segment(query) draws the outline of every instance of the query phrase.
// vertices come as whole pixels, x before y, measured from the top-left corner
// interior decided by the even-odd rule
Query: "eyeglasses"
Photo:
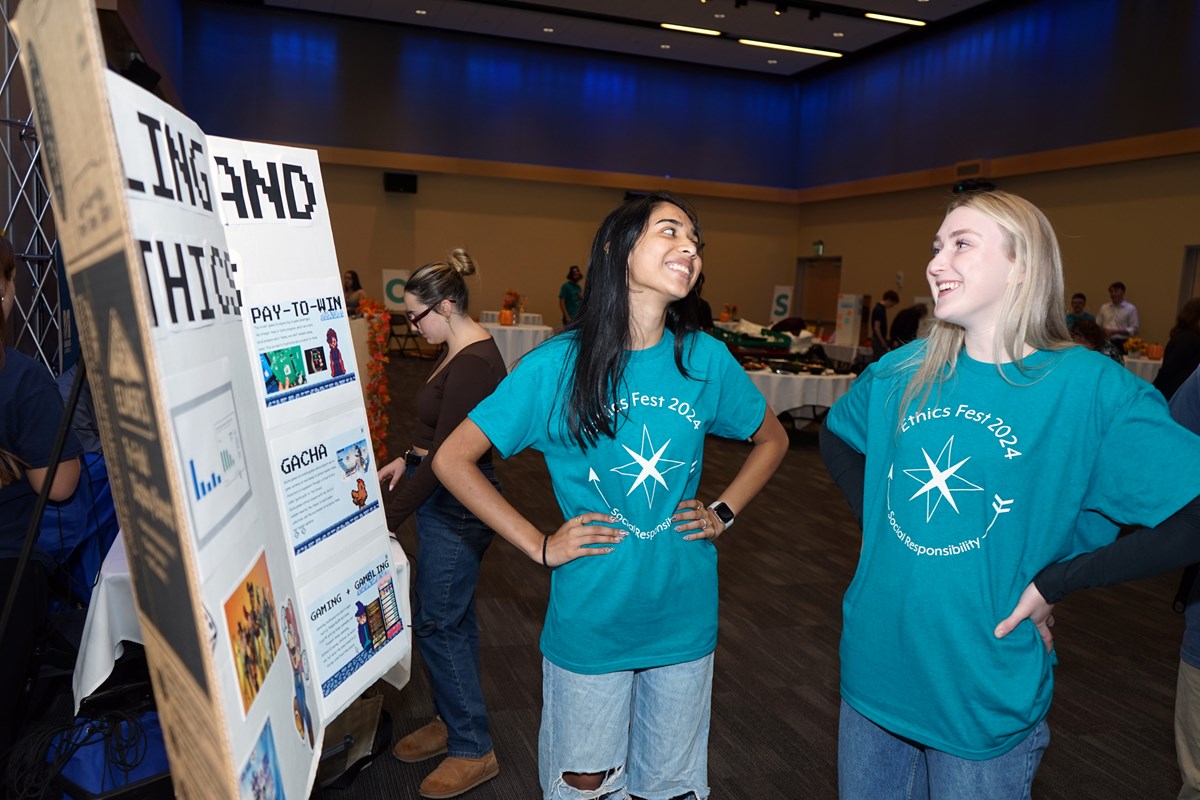
[[[410,325],[418,325],[422,319],[428,315],[433,310],[435,306],[428,306],[425,310],[414,316],[411,312],[407,311],[405,313]]]

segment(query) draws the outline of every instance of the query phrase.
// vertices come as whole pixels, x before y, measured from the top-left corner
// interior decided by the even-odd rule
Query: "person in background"
[[[891,349],[889,344],[887,311],[899,302],[899,295],[894,290],[886,290],[883,295],[881,301],[876,304],[871,315],[871,332],[873,351],[873,360],[878,360]]]
[[[567,275],[567,281],[561,286],[559,294],[559,303],[563,325],[569,324],[577,317],[582,300],[582,289],[581,282],[584,277],[578,265],[572,265],[569,269]]]
[[[1110,302],[1102,305],[1096,317],[1096,322],[1103,328],[1108,339],[1125,352],[1125,341],[1138,332],[1140,325],[1137,309],[1134,305],[1125,299],[1126,286],[1118,280],[1109,286]]]
[[[705,274],[701,272],[695,288],[695,294],[697,302],[697,312],[700,329],[706,332],[710,332],[714,330],[714,319],[711,307],[707,300],[702,297],[702,290],[705,283]]]
[[[715,543],[772,475],[787,450],[788,439],[773,412],[724,344],[697,331],[692,291],[701,273],[702,236],[694,210],[678,198],[658,191],[626,200],[603,220],[592,242],[588,287],[576,322],[526,356],[490,398],[483,400],[439,450],[434,467],[443,483],[483,520],[526,555],[552,572],[550,598],[542,635],[543,704],[539,746],[539,775],[544,798],[708,798],[707,755],[717,623],[717,551]],[[503,499],[473,464],[494,445],[505,458],[529,447],[542,452],[565,522],[547,536]],[[729,486],[702,501],[698,496],[705,438],[710,434],[751,441],[744,464]]]
[[[347,270],[343,276],[343,291],[346,304],[346,310],[347,316],[355,316],[359,313],[358,308],[360,303],[367,295],[363,289],[357,272],[353,270]]]
[[[1071,310],[1066,315],[1066,322],[1068,329],[1072,329],[1076,322],[1085,321],[1094,321],[1093,315],[1086,311],[1086,296],[1082,293],[1077,292],[1071,297],[1070,306]]]
[[[466,277],[477,272],[476,264],[465,250],[455,249],[447,263],[430,263],[419,268],[405,285],[404,300],[410,326],[432,344],[446,346],[415,396],[415,426],[410,450],[379,470],[389,528],[394,531],[415,513],[418,548],[415,574],[413,621],[414,639],[428,670],[437,718],[401,739],[392,750],[397,759],[416,763],[447,752],[447,758],[421,782],[420,794],[429,798],[454,797],[496,776],[499,771],[482,690],[475,597],[482,558],[495,537],[492,531],[441,485],[433,469],[432,456],[479,401],[490,394],[507,373],[502,357],[490,333],[469,316]],[[480,451],[472,466],[490,488],[500,489],[493,472],[491,450]],[[396,486],[401,474],[407,476],[398,492]]]
[[[55,383],[46,367],[11,347],[4,341],[8,318],[15,304],[15,254],[8,240],[0,236],[0,608],[4,603],[15,581],[18,585],[14,608],[0,637],[0,689],[6,696],[6,710],[0,714],[0,755],[6,754],[20,732],[25,712],[26,685],[36,666],[35,646],[45,625],[48,612],[48,575],[55,565],[44,552],[36,548],[21,575],[16,574],[25,539],[39,494],[46,488],[52,448],[65,410]],[[69,432],[48,492],[49,501],[62,502],[72,498],[79,480],[81,447],[73,432]]]
[[[1178,388],[1200,365],[1200,298],[1192,298],[1186,302],[1179,312],[1174,326],[1169,333],[1169,340],[1163,351],[1162,365],[1154,381],[1154,385],[1169,402]]]
[[[1173,422],[1159,393],[1126,369],[1069,342],[1063,313],[1062,261],[1054,231],[1043,213],[1023,198],[998,190],[957,195],[935,237],[926,276],[937,303],[929,336],[872,364],[832,407],[821,435],[822,456],[864,530],[859,565],[844,599],[840,681],[839,794],[840,800],[998,798],[1027,800],[1050,735],[1046,720],[1053,689],[1052,605],[1074,590],[1155,575],[1200,559],[1200,471],[1180,467],[1200,462],[1200,438]],[[1138,465],[1138,481],[1111,467],[1115,461]],[[1061,453],[1073,453],[1072,469],[1061,469]],[[1144,526],[1117,538],[1120,525]]]
[[[891,348],[896,349],[917,338],[919,334],[921,325],[928,314],[929,308],[925,303],[917,303],[898,311],[891,325]]]
[[[1123,350],[1107,339],[1103,329],[1095,322],[1090,320],[1082,320],[1075,323],[1069,330],[1073,342],[1090,350],[1098,352],[1110,358],[1119,364],[1124,365],[1124,354]]]
[[[1175,738],[1178,762],[1183,782],[1178,800],[1200,800],[1200,581],[1195,580],[1196,570],[1194,565],[1184,572],[1186,585],[1180,587],[1180,595],[1185,598],[1185,630],[1181,648],[1175,709]],[[1196,369],[1174,393],[1169,405],[1171,415],[1180,425],[1200,436],[1200,369]]]

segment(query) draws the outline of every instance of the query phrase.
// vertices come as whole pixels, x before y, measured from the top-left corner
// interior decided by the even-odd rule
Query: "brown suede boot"
[[[448,757],[421,783],[419,792],[422,797],[441,800],[458,796],[497,776],[499,772],[498,763],[493,750],[480,758],[470,758]]]
[[[435,717],[431,722],[399,740],[393,748],[393,755],[398,759],[405,762],[419,762],[441,754],[447,752],[447,727],[440,717]]]

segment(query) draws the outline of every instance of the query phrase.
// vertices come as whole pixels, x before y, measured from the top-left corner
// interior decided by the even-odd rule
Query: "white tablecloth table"
[[[518,322],[522,325],[532,325],[539,326],[544,324],[544,319],[542,314],[528,312],[521,313]],[[480,312],[479,321],[482,323],[499,323],[499,311],[491,310]]]
[[[543,325],[514,325],[506,326],[495,323],[485,322],[481,325],[493,336],[502,355],[505,365],[511,370],[519,358],[539,344],[552,336],[553,328]]]
[[[771,408],[778,414],[807,406],[822,408],[831,407],[835,401],[848,391],[855,375],[812,375],[804,374],[792,375],[778,374],[768,371],[747,372],[748,377],[763,394]]]
[[[128,564],[122,535],[118,534],[103,562],[87,613],[72,681],[76,712],[82,700],[102,685],[112,671],[115,661],[123,654],[124,642],[144,643],[134,599]]]
[[[1126,368],[1145,381],[1153,383],[1162,365],[1162,361],[1143,358],[1126,356],[1124,360]]]

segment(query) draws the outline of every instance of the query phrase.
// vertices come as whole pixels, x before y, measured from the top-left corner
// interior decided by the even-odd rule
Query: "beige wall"
[[[603,216],[622,199],[622,192],[604,188],[438,174],[420,174],[418,194],[385,194],[379,169],[331,165],[323,168],[340,266],[359,270],[368,293],[382,296],[381,269],[414,267],[444,257],[454,246],[465,246],[481,263],[481,282],[473,289],[472,310],[497,308],[506,289],[515,288],[527,296],[529,310],[545,314],[549,323],[557,318],[557,293],[569,264],[585,265],[592,235]],[[792,283],[796,257],[810,254],[812,240],[824,240],[825,254],[843,257],[842,290],[879,297],[888,287],[898,289],[902,306],[928,291],[923,272],[948,193],[931,189],[799,205],[693,196],[705,231],[706,297],[717,312],[725,303],[736,303],[746,318],[765,322],[774,285]],[[1024,195],[1042,207],[1056,227],[1064,254],[1067,292],[1085,291],[1093,314],[1107,298],[1106,286],[1121,279],[1141,313],[1144,338],[1164,343],[1176,311],[1185,246],[1200,245],[1200,154],[1003,179],[1003,187]],[[896,286],[897,271],[904,271],[904,286]]]
[[[527,297],[527,310],[543,314],[550,325],[559,319],[557,296],[571,263],[585,268],[592,238],[600,222],[624,198],[621,190],[451,175],[420,174],[417,194],[384,193],[379,169],[326,165],[322,169],[341,270],[357,269],[368,293],[382,298],[381,269],[412,269],[426,262],[444,259],[453,247],[464,246],[480,264],[480,280],[472,287],[471,310],[497,309],[506,290],[515,289]],[[704,255],[706,278],[705,296],[717,311],[724,303],[736,303],[749,318],[766,321],[774,284],[791,282],[794,269],[797,206],[696,196],[695,201],[708,244]]]
[[[1107,285],[1118,279],[1127,285],[1127,298],[1139,308],[1143,338],[1164,343],[1177,311],[1185,247],[1200,245],[1200,156],[1190,155],[1003,179],[1002,188],[1021,194],[1041,207],[1055,227],[1063,251],[1066,292],[1084,291],[1092,314],[1107,300]],[[798,250],[805,251],[812,240],[823,239],[826,254],[843,256],[843,291],[880,296],[885,289],[895,288],[901,297],[901,307],[910,304],[914,296],[930,294],[922,275],[949,192],[930,189],[801,206]],[[904,271],[904,287],[896,287],[895,272]]]

